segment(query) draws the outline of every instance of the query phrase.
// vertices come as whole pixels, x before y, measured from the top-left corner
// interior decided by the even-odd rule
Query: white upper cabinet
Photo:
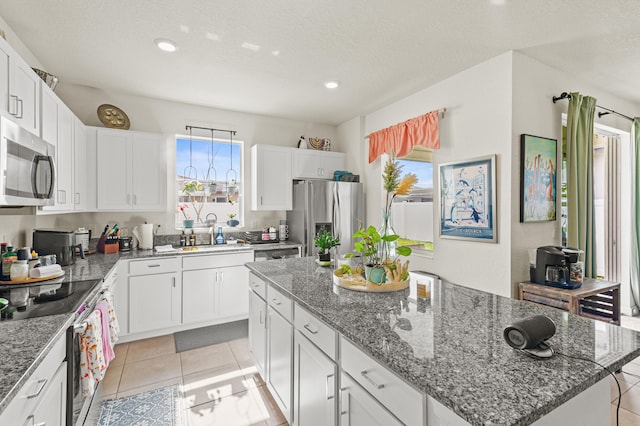
[[[40,135],[40,85],[42,81],[26,62],[16,53],[4,39],[0,38],[0,94],[2,98],[0,109],[4,115],[11,118],[22,127],[36,135]]]
[[[163,135],[99,128],[96,131],[97,206],[98,210],[125,211],[135,210],[142,211],[162,211],[166,209],[165,195],[166,167],[166,141]]]
[[[88,168],[87,134],[86,127],[78,118],[74,116],[73,121],[74,162],[74,191],[73,202],[75,211],[85,211],[94,206],[89,206],[89,193],[88,189],[89,175],[91,172],[95,173],[95,168]]]
[[[292,148],[286,147],[266,145],[254,145],[251,149],[251,181],[252,187],[251,210],[292,210],[292,178],[291,173],[292,155]]]
[[[58,106],[60,101],[56,94],[45,84],[41,84],[41,110],[40,114],[41,120],[41,136],[43,140],[53,145],[57,148],[58,134]]]
[[[345,154],[333,152],[299,149],[293,149],[292,175],[293,179],[333,179],[334,172],[338,170],[344,170],[345,164]]]

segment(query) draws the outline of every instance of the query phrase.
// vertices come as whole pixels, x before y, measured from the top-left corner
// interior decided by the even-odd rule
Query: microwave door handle
[[[32,184],[32,188],[35,198],[50,198],[53,192],[53,188],[55,179],[54,164],[51,156],[37,155],[33,159],[34,165],[31,176]],[[41,161],[48,162],[51,173],[51,179],[49,183],[49,187],[46,192],[39,193],[37,183],[38,169]]]

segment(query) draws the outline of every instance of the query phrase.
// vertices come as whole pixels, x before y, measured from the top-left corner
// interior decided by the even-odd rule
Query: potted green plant
[[[319,248],[318,258],[318,262],[321,263],[330,262],[331,260],[329,250],[334,247],[340,244],[339,238],[333,236],[330,232],[325,230],[319,235],[314,239],[314,245]]]
[[[202,220],[200,215],[205,203],[206,199],[204,192],[204,186],[196,179],[194,179],[185,183],[182,190],[183,194],[187,195],[188,199],[192,206],[196,216],[196,221],[201,224]]]
[[[231,228],[232,227],[238,226],[239,222],[238,220],[234,219],[234,218],[236,215],[232,213],[230,213],[227,215],[229,219],[227,222],[227,226],[228,224]]]
[[[361,254],[365,278],[369,281],[380,284],[389,281],[405,280],[408,275],[408,261],[403,265],[397,257],[393,259],[387,256],[383,260],[380,256],[380,248],[384,245],[395,241],[400,237],[396,234],[382,235],[372,225],[365,229],[361,227],[352,237],[358,240],[354,244],[355,251]],[[396,247],[395,254],[399,256],[409,256],[412,248],[404,246]]]

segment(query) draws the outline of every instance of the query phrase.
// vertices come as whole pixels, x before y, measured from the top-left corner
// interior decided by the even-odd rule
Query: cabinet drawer
[[[425,424],[425,405],[423,395],[376,361],[364,353],[345,338],[340,337],[340,349],[342,369],[346,372],[385,407],[396,416],[405,424],[412,425]]]
[[[169,258],[157,258],[142,260],[130,261],[129,266],[129,275],[143,275],[164,273],[171,272],[175,272],[179,269],[180,265],[177,257],[173,257]]]
[[[199,255],[187,255],[182,258],[182,266],[184,270],[203,269],[243,265],[248,262],[253,262],[253,252],[236,252],[234,253]]]
[[[39,402],[48,390],[52,381],[54,375],[64,361],[65,357],[66,341],[66,334],[62,333],[56,342],[43,360],[19,391],[0,416],[0,424],[11,424],[22,425],[24,422],[16,419],[23,419],[26,413],[32,413]]]
[[[292,314],[293,310],[292,306],[293,302],[286,296],[281,292],[273,287],[274,286],[269,285],[267,298],[269,299],[267,301],[269,305],[283,316],[287,321],[292,322]]]
[[[263,299],[266,299],[266,283],[255,275],[256,274],[251,273],[250,276],[250,281],[249,283],[250,289]]]
[[[319,348],[329,356],[332,360],[336,360],[336,332],[296,303],[294,309],[294,324],[297,329]]]

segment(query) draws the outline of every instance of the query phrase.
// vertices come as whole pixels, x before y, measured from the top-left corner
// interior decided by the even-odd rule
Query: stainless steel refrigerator
[[[330,231],[333,235],[339,237],[341,243],[337,248],[337,252],[340,256],[353,251],[353,242],[352,235],[360,228],[360,221],[365,224],[365,216],[363,188],[362,183],[350,182],[341,182],[322,180],[307,180],[303,181],[295,181],[293,187],[293,209],[287,212],[287,221],[289,228],[289,240],[303,244],[302,251],[303,256],[309,256],[317,254],[318,250],[314,245],[314,237],[326,230]]]

